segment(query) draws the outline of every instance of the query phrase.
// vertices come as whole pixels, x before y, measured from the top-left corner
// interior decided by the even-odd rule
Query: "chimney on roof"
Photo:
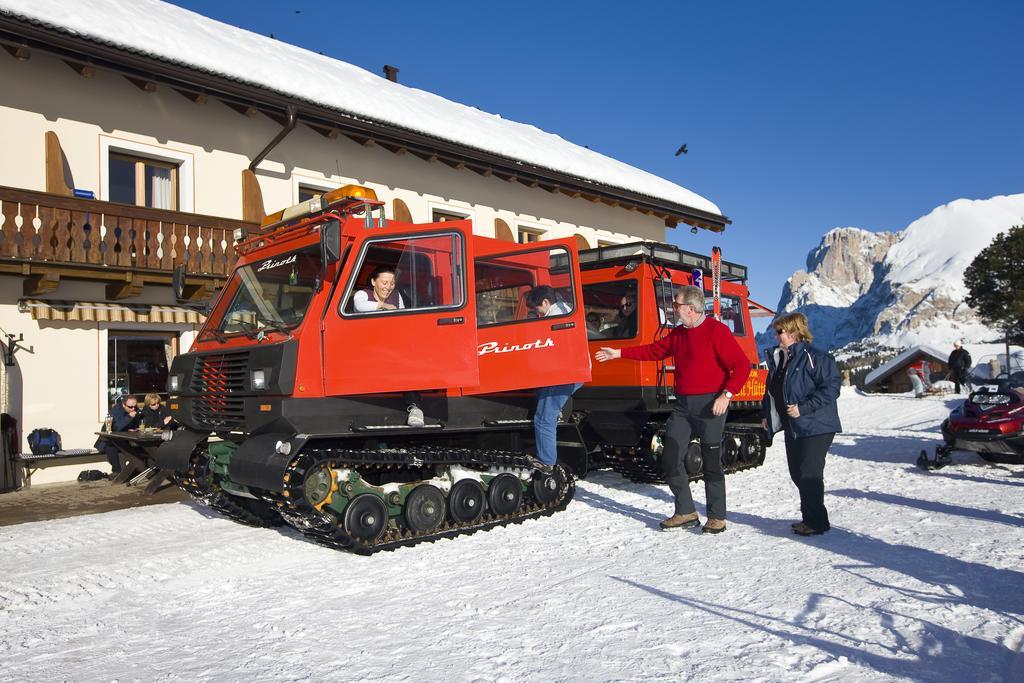
[[[385,76],[389,81],[394,82],[398,82],[397,75],[399,71],[399,68],[389,65],[385,65],[383,69]]]

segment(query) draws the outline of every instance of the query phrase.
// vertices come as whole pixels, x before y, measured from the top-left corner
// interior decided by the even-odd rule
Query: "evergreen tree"
[[[992,243],[981,251],[965,271],[964,278],[969,293],[966,299],[967,304],[977,311],[984,321],[1003,330],[1013,343],[1024,343],[1024,225],[1011,227],[1008,231],[997,234]]]

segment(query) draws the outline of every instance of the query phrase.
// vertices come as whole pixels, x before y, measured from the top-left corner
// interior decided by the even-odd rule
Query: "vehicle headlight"
[[[253,390],[266,390],[266,371],[263,369],[257,369],[252,371],[251,382]]]
[[[169,392],[174,393],[180,391],[181,386],[183,377],[178,374],[169,376],[168,386]]]

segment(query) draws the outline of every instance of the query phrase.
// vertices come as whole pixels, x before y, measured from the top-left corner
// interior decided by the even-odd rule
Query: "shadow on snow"
[[[836,600],[859,609],[870,609],[877,613],[880,621],[892,633],[893,645],[875,644],[891,653],[887,655],[867,651],[859,637],[799,624],[799,617],[792,621],[694,598],[685,597],[618,576],[609,576],[614,580],[664,599],[719,617],[798,645],[809,645],[836,659],[843,657],[862,666],[893,676],[906,677],[915,680],[977,680],[981,671],[994,671],[1007,680],[1016,680],[1024,671],[1024,665],[1019,654],[1013,652],[1003,645],[964,635],[938,624],[875,606],[866,608],[841,599],[818,593],[812,595],[808,606],[811,610],[818,601]],[[897,618],[915,622],[917,627],[913,629],[922,642],[914,648],[895,626]],[[899,653],[912,653],[912,656],[901,657]]]

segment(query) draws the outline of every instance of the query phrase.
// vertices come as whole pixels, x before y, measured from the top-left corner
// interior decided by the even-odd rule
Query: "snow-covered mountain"
[[[944,348],[959,337],[973,343],[998,339],[999,333],[983,324],[974,311],[964,303],[968,291],[963,280],[964,271],[981,250],[990,244],[997,233],[1024,223],[1024,193],[981,200],[960,199],[935,209],[900,231],[875,233],[852,227],[831,229],[808,255],[806,270],[800,270],[788,279],[776,310],[783,314],[798,310],[807,316],[818,343],[835,349],[857,341],[868,346],[902,347],[927,343]],[[760,348],[774,344],[774,335],[764,334],[758,338]]]

